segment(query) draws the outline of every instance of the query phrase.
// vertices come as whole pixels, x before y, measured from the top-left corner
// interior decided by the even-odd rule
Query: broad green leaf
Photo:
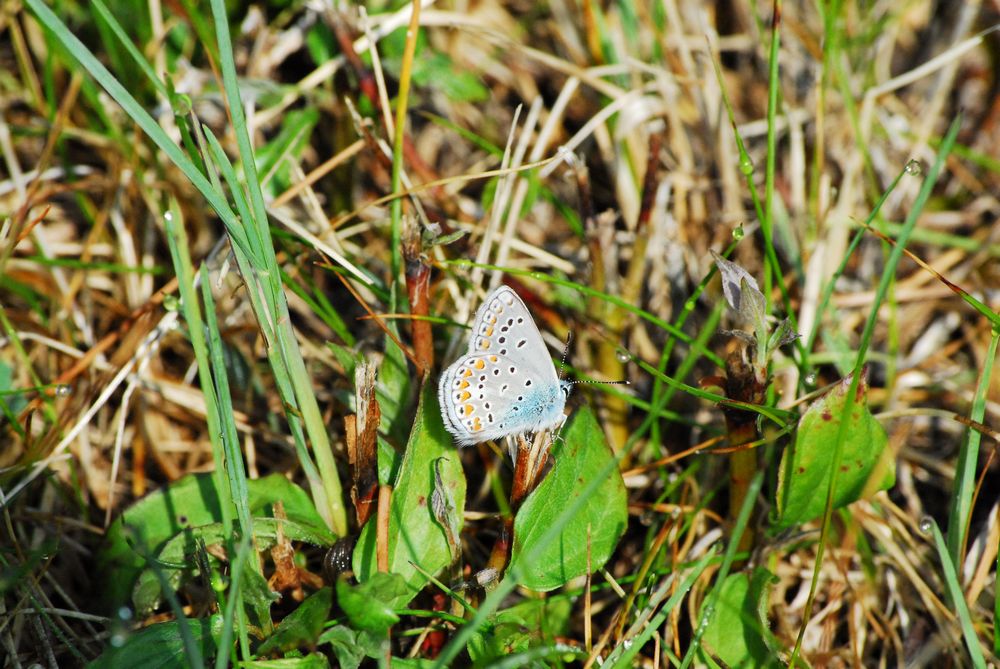
[[[386,335],[385,342],[385,353],[377,376],[376,394],[381,410],[379,432],[388,436],[389,440],[395,444],[402,443],[408,433],[409,423],[408,409],[411,405],[412,379],[406,358],[401,349]],[[387,327],[398,335],[398,330],[394,323],[389,323]]]
[[[99,569],[105,576],[105,600],[109,607],[117,607],[125,602],[145,564],[142,553],[157,554],[167,541],[186,529],[211,524],[221,519],[213,478],[209,473],[186,476],[148,495],[128,508],[108,529],[105,545],[98,558]],[[249,504],[252,515],[260,517],[273,515],[273,502],[282,501],[287,519],[322,536],[330,536],[307,493],[279,473],[248,482]]]
[[[184,576],[198,572],[194,557],[200,539],[207,546],[223,544],[228,538],[221,523],[212,523],[207,525],[187,529],[168,540],[155,556],[158,564],[155,568],[162,570],[172,588],[178,587]],[[320,546],[331,546],[335,537],[325,528],[310,527],[291,520],[280,521],[272,518],[259,518],[254,525],[255,545],[259,551],[269,550],[276,542],[280,524],[284,537],[289,540],[309,543]],[[141,572],[133,590],[133,602],[140,616],[152,611],[158,606],[162,595],[160,583],[153,568]]]
[[[493,624],[476,633],[471,639],[467,649],[474,664],[480,666],[498,661],[515,652],[521,653],[541,648],[551,648],[557,638],[567,634],[572,606],[568,598],[560,597],[548,599],[530,599],[497,613],[493,618]]]
[[[276,651],[287,651],[298,648],[314,647],[322,632],[331,608],[333,591],[331,587],[324,587],[308,597],[291,613],[280,622],[272,634],[257,650],[257,655],[267,655]]]
[[[770,632],[766,615],[768,607],[768,590],[776,578],[764,568],[756,568],[752,574],[742,573],[730,574],[721,586],[715,611],[702,638],[702,648],[734,669],[775,668],[784,666],[777,658],[774,638]],[[702,661],[709,667],[720,666],[703,650]]]
[[[138,666],[147,669],[186,669],[191,666],[191,661],[186,654],[179,622],[175,620],[151,625],[132,634],[126,638],[121,646],[108,649],[87,666],[91,669],[133,669]],[[222,616],[214,615],[206,619],[187,619],[186,624],[203,659],[212,658],[216,652],[216,641],[222,630]]]
[[[394,609],[394,602],[409,595],[406,582],[397,574],[379,572],[374,574],[369,580],[356,586],[351,585],[342,579],[338,581],[336,587],[338,604],[354,628],[377,633],[384,633],[400,620]]]
[[[377,634],[362,630],[356,630],[344,625],[337,625],[328,629],[320,636],[317,645],[330,644],[331,648],[337,659],[340,669],[357,669],[365,657],[379,658],[384,656],[388,638],[384,633]]]
[[[525,587],[542,591],[552,590],[587,572],[589,535],[589,559],[591,571],[600,569],[611,555],[627,525],[627,495],[620,472],[615,468],[585,503],[580,512],[565,525],[556,539],[545,546],[537,545],[562,512],[571,505],[587,484],[607,468],[614,456],[590,408],[584,407],[575,413],[562,433],[554,442],[551,450],[554,466],[541,484],[525,501],[515,519],[511,566],[523,568]],[[533,556],[530,563],[525,563],[525,556]]]
[[[829,393],[812,404],[802,417],[796,432],[794,443],[782,456],[776,499],[777,514],[774,523],[775,529],[782,530],[815,519],[823,514],[826,503],[837,435],[847,401],[850,377],[842,381]],[[886,431],[869,411],[867,404],[868,379],[862,378],[858,386],[857,401],[852,404],[847,435],[844,441],[835,484],[834,508],[839,508],[892,486],[895,480],[895,464],[887,445]]]
[[[434,384],[425,382],[408,443],[399,470],[391,502],[388,538],[389,572],[403,576],[408,590],[393,603],[395,607],[404,607],[428,580],[420,570],[434,576],[454,562],[446,531],[435,518],[431,507],[436,468],[444,485],[450,488],[451,496],[456,502],[457,527],[460,532],[464,508],[466,483],[457,451],[443,425]],[[369,522],[363,530],[353,555],[354,570],[360,582],[368,581],[377,572],[375,523]]]

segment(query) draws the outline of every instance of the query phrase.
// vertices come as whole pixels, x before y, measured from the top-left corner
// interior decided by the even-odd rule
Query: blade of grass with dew
[[[975,630],[965,597],[959,581],[955,566],[949,555],[949,549],[937,523],[932,518],[928,517],[920,521],[929,523],[941,564],[944,579],[948,594],[959,620],[966,646],[975,669],[985,669],[987,665],[983,655],[978,636]]]
[[[701,358],[696,349],[707,349],[709,340],[715,333],[726,305],[725,300],[720,300],[713,307],[711,312],[702,324],[695,341],[695,346],[689,347],[677,368],[674,378],[685,379]],[[630,442],[634,443],[649,432],[652,443],[663,444],[659,424],[654,414],[661,412],[666,405],[670,403],[677,390],[656,377],[651,395],[650,404],[654,409],[633,432]],[[717,269],[713,262],[712,270],[701,282],[692,297],[687,300],[681,313],[674,322],[674,327],[681,328],[692,311],[700,294]],[[676,339],[670,338],[662,350],[657,369],[660,373],[665,375]]]
[[[221,431],[220,437],[224,450],[224,465],[229,481],[229,490],[235,505],[241,529],[240,536],[253,535],[253,519],[249,506],[249,496],[243,456],[240,447],[226,365],[221,336],[218,325],[208,268],[203,264],[200,269],[200,278],[208,332],[208,348],[214,380],[216,398],[220,407]]]
[[[656,368],[641,360],[633,357],[632,361],[652,376],[661,380],[665,383],[698,398],[726,406],[743,409],[755,412],[773,422],[780,427],[784,427],[788,421],[793,420],[795,416],[795,412],[783,410],[776,407],[757,405],[732,400],[724,396],[709,392],[676,380],[659,372]]]
[[[877,324],[880,309],[912,231],[929,198],[960,128],[962,116],[958,115],[950,126],[934,162],[920,189],[907,217],[902,232],[888,258],[868,317],[860,340],[854,368],[834,447],[826,505],[810,588],[802,623],[791,658],[791,663],[795,663],[801,650],[807,622],[810,618],[818,586],[825,545],[830,530],[837,477],[850,416],[854,408],[863,365]]]
[[[684,578],[663,606],[644,628],[642,632],[627,644],[618,644],[607,657],[602,666],[617,669],[634,666],[633,661],[641,648],[651,639],[653,634],[666,622],[668,617],[679,605],[694,584],[713,560],[717,558],[716,552],[710,550],[690,568]],[[664,586],[669,587],[674,581],[667,581]]]
[[[226,458],[222,438],[222,423],[207,343],[205,339],[205,328],[194,283],[194,275],[188,250],[188,242],[182,221],[175,221],[175,212],[169,211],[164,216],[167,241],[175,267],[181,301],[181,309],[188,326],[188,336],[194,352],[206,410],[206,425],[215,464],[212,475],[219,494],[220,521],[226,534],[232,535],[235,507],[229,480],[225,474]]]
[[[976,469],[979,459],[981,432],[967,426],[965,438],[962,443],[955,468],[954,484],[951,497],[947,535],[947,543],[951,561],[955,564],[963,564],[968,530],[971,514],[973,497],[976,484]],[[970,419],[981,424],[985,417],[987,394],[990,387],[991,375],[996,360],[1000,330],[994,327],[982,371],[971,408]]]
[[[273,307],[268,300],[271,294],[260,286],[259,282],[249,283],[258,273],[253,264],[251,246],[256,245],[242,228],[233,230],[230,239],[234,241],[232,248],[241,274],[247,281],[247,292],[254,314],[258,314],[258,326],[266,343],[265,350],[274,374],[275,382],[286,411],[286,416],[298,459],[308,482],[317,508],[327,521],[331,522],[324,509],[328,508],[326,486],[321,472],[309,453],[296,399],[295,391],[277,345],[274,322],[270,317],[273,312]],[[234,202],[241,217],[247,219],[251,217],[248,204],[242,193],[234,170],[216,138],[205,128],[204,135],[210,153],[206,157],[218,170],[234,195]]]
[[[222,348],[207,271],[202,265],[201,273],[202,291],[205,301],[209,342],[205,341],[205,328],[199,308],[187,238],[180,216],[180,208],[175,202],[164,218],[170,252],[173,257],[178,288],[181,295],[181,308],[188,325],[188,332],[198,365],[198,374],[205,403],[205,419],[215,467],[212,472],[216,490],[221,491],[218,499],[225,536],[232,537],[233,511],[235,506],[239,537],[253,536],[253,521],[250,515],[243,457],[240,451],[225,363],[222,358]],[[238,615],[241,647],[244,651],[244,658],[248,658],[249,644],[245,614],[241,606]],[[233,547],[231,539],[226,545],[232,555]],[[257,570],[261,571],[259,563],[254,560]]]
[[[343,537],[347,531],[347,521],[342,488],[325,425],[316,399],[316,395],[291,326],[291,319],[270,234],[262,190],[257,176],[253,150],[242,105],[229,33],[228,15],[223,0],[211,0],[224,87],[244,172],[245,184],[254,216],[249,222],[251,236],[257,235],[256,243],[262,254],[255,258],[254,266],[258,273],[257,278],[263,277],[271,294],[271,311],[268,315],[273,319],[280,358],[284,364],[275,368],[275,374],[285,373],[290,381],[304,425],[312,446],[325,494],[326,507],[320,510],[336,534]]]
[[[48,7],[42,0],[25,0],[28,6],[38,19],[55,37],[75,60],[94,77],[97,81],[183,173],[205,198],[222,220],[228,232],[239,231],[243,226],[220,192],[215,190],[193,162],[169,137],[135,99]],[[283,292],[274,288],[278,272],[271,272],[263,278],[269,278],[268,291],[277,301],[279,317],[274,320],[280,324],[277,339],[282,360],[295,370],[290,374],[292,385],[303,404],[306,430],[313,441],[315,451],[333,466],[328,439],[305,368],[293,336]],[[341,535],[346,529],[346,517],[341,494],[328,494],[325,505],[321,498],[318,503],[330,519],[331,527]],[[340,491],[340,483],[334,466],[320,468],[324,488],[331,491]],[[227,60],[230,74],[227,92],[239,100],[231,51],[222,59],[223,63]],[[222,13],[223,38],[228,46],[228,26]],[[251,218],[249,227],[258,231],[262,229],[259,219]],[[268,248],[273,258],[273,247],[269,244],[260,250],[264,257]],[[258,322],[263,322],[267,315],[257,312]],[[214,7],[221,10],[221,4],[216,1]],[[352,266],[346,266],[349,271],[356,272]],[[241,127],[246,136],[245,122]],[[255,276],[252,271],[245,278]],[[267,229],[266,218],[262,228]],[[362,274],[361,279],[368,282]],[[249,287],[251,292],[257,289]]]

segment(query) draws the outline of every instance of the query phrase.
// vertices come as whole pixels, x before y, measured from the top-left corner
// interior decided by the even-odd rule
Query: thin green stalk
[[[764,267],[763,284],[763,292],[766,302],[765,311],[769,313],[771,309],[770,298],[772,290],[772,272],[778,276],[778,281],[782,283],[780,265],[775,254],[773,235],[774,195],[774,183],[777,153],[776,129],[776,120],[779,102],[779,85],[780,81],[779,64],[781,11],[782,5],[781,0],[774,0],[772,11],[771,38],[769,57],[767,125],[767,145],[765,175],[765,194],[764,215],[760,220],[763,243],[767,262]]]
[[[908,215],[902,231],[888,258],[874,301],[862,334],[846,402],[841,415],[830,471],[826,505],[809,594],[803,616],[803,622],[810,619],[819,580],[825,545],[830,530],[837,475],[840,469],[843,447],[848,427],[852,422],[847,419],[853,412],[864,363],[876,326],[880,309],[916,222],[928,200],[961,125],[961,114],[951,124],[935,160],[918,194]],[[807,623],[802,623],[791,658],[791,665],[795,663],[800,652]]]
[[[391,187],[394,194],[402,193],[403,148],[405,139],[408,99],[412,77],[412,69],[418,34],[421,0],[412,0],[410,21],[407,30],[406,41],[402,58],[395,114]],[[390,208],[391,228],[391,250],[390,311],[399,312],[400,290],[400,283],[402,276],[402,197],[397,197],[392,200]]]
[[[936,522],[928,516],[921,523],[928,523],[930,527],[941,563],[942,571],[949,598],[957,614],[973,667],[977,669],[983,669],[987,666],[963,591],[960,585],[956,568],[949,555],[949,551],[944,538]]]
[[[979,457],[981,434],[978,430],[967,428],[966,435],[961,446],[955,470],[954,487],[952,491],[947,532],[947,543],[949,553],[953,564],[963,564],[967,534],[971,514],[972,502],[976,484],[976,469]],[[979,423],[984,422],[987,395],[990,385],[992,372],[996,359],[1000,329],[994,328],[985,360],[985,364],[976,390],[969,419]]]
[[[167,239],[178,280],[178,288],[181,298],[181,308],[188,327],[188,335],[196,358],[199,377],[206,409],[206,425],[216,467],[212,473],[216,488],[220,493],[219,506],[221,513],[220,520],[225,534],[230,537],[233,532],[234,502],[229,480],[224,471],[226,460],[222,437],[222,423],[218,398],[205,336],[205,327],[194,284],[194,273],[188,250],[189,246],[183,223],[177,224],[174,212],[167,212],[164,217]]]

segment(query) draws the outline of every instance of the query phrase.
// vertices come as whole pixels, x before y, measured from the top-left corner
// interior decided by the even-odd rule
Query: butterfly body
[[[442,374],[439,384],[439,399],[445,425],[459,445],[466,446],[485,441],[558,427],[565,420],[564,411],[571,384],[559,379],[544,342],[525,304],[510,287],[502,286],[489,295],[476,313],[468,353],[457,360]]]

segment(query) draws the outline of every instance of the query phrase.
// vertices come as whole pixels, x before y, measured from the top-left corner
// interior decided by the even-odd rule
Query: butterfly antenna
[[[568,352],[573,336],[572,330],[568,330],[566,341],[560,364],[560,380],[565,379],[565,369]]]
[[[606,381],[587,379],[582,380],[577,380],[569,381],[570,385],[588,384],[605,385],[631,385],[629,380],[624,380]]]

